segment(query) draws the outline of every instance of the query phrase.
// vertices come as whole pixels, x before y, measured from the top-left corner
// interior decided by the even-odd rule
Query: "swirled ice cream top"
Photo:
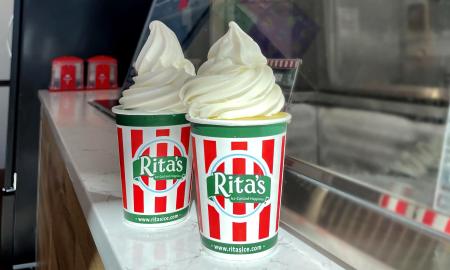
[[[187,79],[195,76],[195,69],[192,63],[184,57],[182,49],[174,32],[158,20],[150,23],[150,35],[139,54],[134,66],[137,72],[137,76],[133,77],[134,84],[128,89],[122,92],[123,96],[118,102],[123,105],[123,109],[133,109],[146,112],[181,113],[186,112],[186,108],[182,103],[180,99],[179,94],[181,88]]]
[[[276,84],[272,69],[267,64],[267,60],[262,53],[257,43],[249,36],[234,22],[230,22],[228,32],[215,43],[209,51],[207,60],[200,68],[196,77],[185,84],[180,92],[180,96],[184,104],[188,106],[188,112],[191,117],[206,119],[234,119],[261,116],[270,116],[281,111],[284,105],[285,100],[280,87]]]

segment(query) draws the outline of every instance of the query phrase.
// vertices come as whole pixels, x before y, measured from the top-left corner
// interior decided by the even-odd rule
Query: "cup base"
[[[172,221],[163,223],[151,224],[145,224],[133,222],[123,218],[123,222],[127,225],[131,227],[138,228],[147,228],[152,229],[150,228],[155,228],[159,229],[167,227],[172,227],[179,224],[184,222],[188,219],[190,215],[190,210],[185,216],[179,219]]]
[[[216,258],[229,261],[229,260],[236,261],[245,261],[259,259],[266,257],[272,254],[275,250],[277,246],[275,244],[275,246],[267,250],[260,252],[252,254],[246,254],[240,255],[220,253],[221,252],[216,252],[204,246],[202,246],[203,250],[208,254]]]

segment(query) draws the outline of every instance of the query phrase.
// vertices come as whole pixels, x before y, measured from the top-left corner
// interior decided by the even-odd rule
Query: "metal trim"
[[[384,209],[378,206],[376,197],[385,194],[366,185],[362,185],[347,178],[316,166],[287,156],[283,188],[281,218],[282,226],[301,239],[305,239],[314,247],[333,260],[347,264],[356,269],[364,269],[369,266],[374,269],[398,269],[419,270],[424,269],[437,270],[450,263],[450,237],[426,227],[406,218]],[[367,200],[367,193],[372,199]]]
[[[382,85],[367,85],[356,88],[345,87],[345,88],[340,87],[324,89],[323,92],[327,92],[331,94],[342,94],[354,96],[367,97],[371,97],[387,99],[393,100],[391,99],[409,100],[414,99],[416,100],[438,102],[436,101],[449,102],[449,93],[446,88],[425,86],[409,85],[389,85],[386,84]]]
[[[353,109],[386,113],[410,118],[416,120],[431,121],[441,123],[446,121],[448,106],[445,101],[440,100],[423,102],[420,100],[414,100],[415,102],[392,98],[377,98],[361,95],[347,95],[343,93],[334,93],[322,91],[318,92],[295,92],[293,99],[296,103],[306,103],[321,106],[334,106]]]
[[[432,229],[424,226],[414,220],[396,214],[380,207],[379,207],[378,203],[383,196],[390,192],[346,176],[304,161],[287,156],[285,162],[285,169],[304,178],[313,184],[322,188],[332,191],[342,197],[348,198],[349,199],[364,207],[369,208],[378,212],[382,215],[395,219],[405,225],[426,232],[431,237],[437,238],[450,241],[450,235]],[[418,207],[425,208],[429,207],[413,201],[408,198],[402,197],[409,204]],[[398,194],[392,194],[393,196],[400,197]],[[446,215],[444,212],[440,214]]]
[[[17,173],[14,173],[14,176],[13,185],[8,187],[4,187],[1,189],[4,196],[8,196],[13,195],[15,194],[17,183]]]

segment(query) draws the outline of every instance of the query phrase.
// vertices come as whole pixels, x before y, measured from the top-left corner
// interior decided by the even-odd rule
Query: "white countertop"
[[[278,245],[275,252],[263,259],[252,262],[232,262],[216,259],[202,250],[198,231],[196,213],[193,207],[187,221],[170,229],[160,230],[138,229],[125,224],[122,217],[121,195],[117,148],[116,130],[114,121],[87,103],[91,100],[113,98],[117,96],[117,91],[96,91],[51,93],[40,90],[39,95],[44,113],[49,116],[50,124],[55,136],[78,198],[95,242],[106,269],[196,269],[300,269],[304,270],[315,269],[343,269],[339,265],[284,230],[280,228]]]

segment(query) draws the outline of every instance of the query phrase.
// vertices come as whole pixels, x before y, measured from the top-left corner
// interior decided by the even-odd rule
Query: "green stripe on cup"
[[[259,137],[270,136],[280,134],[286,132],[287,124],[286,122],[280,123],[266,125],[246,126],[229,126],[209,125],[205,124],[191,123],[191,129],[192,133],[199,135],[214,137],[231,138],[240,138]]]
[[[124,218],[129,221],[136,223],[145,224],[157,224],[166,223],[181,219],[187,215],[189,208],[190,207],[185,207],[185,208],[176,212],[169,213],[165,214],[153,215],[143,215],[135,214],[125,211],[124,212]]]
[[[260,242],[254,243],[238,244],[234,244],[224,243],[212,240],[202,236],[201,237],[202,242],[205,247],[215,252],[223,253],[225,254],[240,255],[253,254],[265,251],[275,246],[277,239],[277,235],[271,238]]]
[[[116,122],[118,125],[127,126],[148,127],[155,126],[168,126],[185,124],[189,122],[185,119],[185,114],[178,114],[156,115],[130,115],[120,114],[116,113]]]

